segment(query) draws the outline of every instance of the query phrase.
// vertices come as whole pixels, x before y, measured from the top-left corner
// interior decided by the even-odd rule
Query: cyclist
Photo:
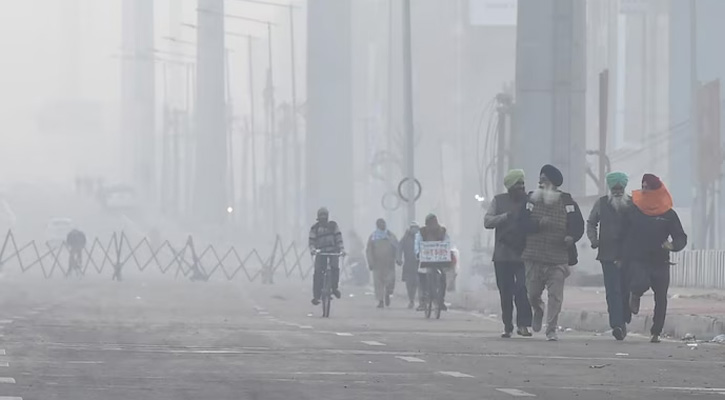
[[[337,253],[344,254],[344,247],[342,235],[337,222],[329,220],[329,212],[325,207],[318,209],[317,216],[317,221],[311,228],[309,236],[309,248],[312,255],[315,256],[315,262],[313,280],[313,294],[312,305],[319,305],[323,282],[323,274],[329,259],[332,275],[332,290],[335,297],[339,299],[341,294],[338,288],[340,268],[339,267],[339,256],[333,256],[317,255],[320,253]]]
[[[450,239],[447,233],[446,228],[440,225],[436,215],[430,213],[425,220],[425,226],[420,229],[416,236],[414,250],[419,259],[421,242],[443,242],[450,243]],[[452,262],[420,262],[420,268],[436,268],[441,270],[439,292],[441,296],[439,307],[444,311],[448,310],[444,302],[447,284],[446,283],[446,270],[451,266]],[[420,287],[420,297],[421,303],[417,310],[423,311],[426,309],[424,305],[429,296],[427,284],[427,274],[423,273],[419,273]]]
[[[84,233],[77,229],[74,229],[68,233],[66,240],[69,250],[69,266],[67,274],[68,276],[75,270],[76,274],[81,274],[82,258],[82,252],[86,246],[86,237]]]

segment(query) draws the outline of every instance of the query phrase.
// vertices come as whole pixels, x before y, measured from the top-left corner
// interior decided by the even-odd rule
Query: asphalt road
[[[695,350],[680,342],[648,343],[647,338],[629,336],[625,342],[615,342],[611,337],[575,332],[561,333],[559,342],[546,342],[541,333],[532,338],[501,339],[499,322],[466,312],[449,311],[439,320],[424,320],[423,315],[406,309],[404,300],[396,298],[391,309],[377,310],[373,298],[363,290],[346,291],[342,300],[334,301],[331,319],[321,319],[319,307],[310,306],[307,286],[284,284],[269,286],[222,282],[192,283],[184,281],[126,282],[115,284],[106,280],[0,281],[0,399],[70,399],[75,400],[126,399],[283,399],[287,400],[322,399],[510,399],[523,396],[545,399],[650,399],[721,398],[725,395],[725,346],[701,342]]]

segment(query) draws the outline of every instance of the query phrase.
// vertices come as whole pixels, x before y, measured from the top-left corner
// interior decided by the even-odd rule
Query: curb
[[[725,318],[700,315],[671,314],[667,316],[663,334],[676,338],[682,338],[688,333],[705,340],[709,340],[718,335],[725,333]],[[563,309],[560,314],[559,321],[560,326],[581,331],[606,332],[610,330],[608,316],[606,312],[592,311],[577,311]],[[461,293],[449,293],[448,297],[453,306],[469,311],[476,311],[486,314],[500,314],[500,305],[496,302],[481,298],[480,294],[473,292],[463,292]],[[628,331],[649,335],[652,324],[652,315],[637,315],[632,318]]]

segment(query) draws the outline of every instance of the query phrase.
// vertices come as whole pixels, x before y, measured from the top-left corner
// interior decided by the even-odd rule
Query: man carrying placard
[[[435,268],[443,270],[451,266],[451,250],[450,239],[447,233],[446,228],[440,225],[437,218],[434,214],[429,214],[425,220],[425,226],[421,228],[416,236],[415,245],[415,251],[420,261],[420,269],[423,270],[431,268]],[[428,298],[427,287],[427,277],[426,273],[419,273],[420,286],[421,292],[421,306],[418,307],[418,311],[424,311],[423,305]],[[444,303],[446,288],[446,275],[443,273],[439,282],[440,283],[441,303],[439,306],[444,312],[447,308]]]

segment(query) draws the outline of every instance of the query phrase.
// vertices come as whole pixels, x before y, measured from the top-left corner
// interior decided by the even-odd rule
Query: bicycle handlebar
[[[344,257],[345,253],[323,253],[319,252],[321,253],[316,253],[313,255],[318,256],[333,256]]]

